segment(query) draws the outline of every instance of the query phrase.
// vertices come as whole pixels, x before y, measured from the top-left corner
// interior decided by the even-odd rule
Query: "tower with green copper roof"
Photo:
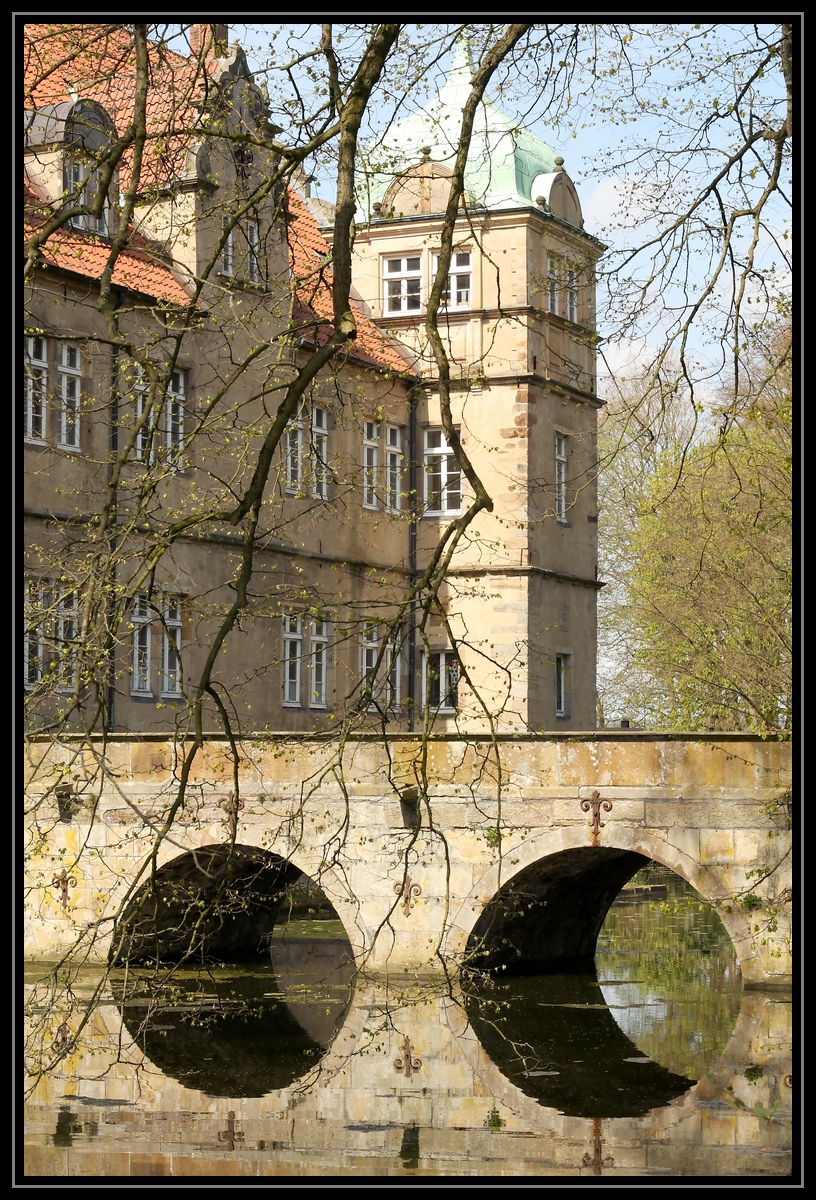
[[[480,728],[487,723],[506,731],[594,729],[597,571],[596,420],[597,413],[594,266],[604,246],[584,229],[578,195],[556,150],[508,116],[488,96],[478,107],[439,323],[450,366],[452,411],[463,445],[493,501],[493,513],[482,512],[458,544],[439,598],[443,607],[424,625],[417,666],[425,699],[435,707],[440,726]],[[430,103],[391,127],[386,138],[362,153],[353,272],[355,289],[380,327],[410,348],[422,384],[409,428],[381,428],[373,411],[366,450],[389,471],[398,451],[415,481],[399,512],[416,511],[416,561],[409,566],[420,573],[450,523],[468,510],[468,487],[443,430],[436,361],[430,349],[424,306],[435,278],[461,118],[474,68],[466,43],[459,41],[448,76]]]
[[[474,67],[468,42],[461,37],[456,45],[451,69],[440,91],[425,107],[394,124],[385,138],[362,152],[359,174],[359,219],[366,220],[380,213],[395,180],[423,158],[449,171],[453,168],[458,147],[462,110],[469,94]],[[542,196],[548,211],[551,187],[563,170],[563,159],[541,138],[523,128],[486,96],[477,108],[464,182],[469,207],[492,211],[537,205]],[[577,207],[577,225],[582,224],[574,188],[570,185]]]

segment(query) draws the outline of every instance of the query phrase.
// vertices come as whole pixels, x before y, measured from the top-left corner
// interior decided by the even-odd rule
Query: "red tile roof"
[[[25,69],[26,106],[39,108],[73,99],[77,92],[102,104],[121,136],[132,122],[136,88],[135,55],[131,30],[124,24],[28,24],[26,30]],[[202,67],[196,56],[186,57],[151,42],[147,115],[148,135],[146,181],[161,184],[178,177],[186,152],[201,120],[200,102],[212,86],[212,76],[220,73],[220,58],[210,55]],[[292,189],[288,190],[290,265],[296,281],[296,324],[305,340],[322,345],[330,334],[333,311],[330,269],[325,265],[330,252],[311,213]],[[117,260],[113,281],[150,296],[188,305],[188,294],[166,264],[162,263],[146,241],[133,234],[130,247]],[[88,235],[61,229],[50,236],[42,252],[43,262],[98,279],[108,259],[108,245]],[[352,299],[357,323],[357,337],[347,350],[355,359],[402,375],[409,371],[408,351],[402,353]],[[42,206],[34,196],[26,217],[31,229],[42,225]],[[126,187],[128,163],[123,161],[119,182]]]
[[[120,137],[128,130],[133,119],[136,95],[136,57],[132,32],[126,24],[26,24],[25,33],[24,87],[26,108],[39,108],[73,100],[75,93],[98,102],[110,116]],[[202,65],[197,56],[185,57],[160,44],[149,43],[149,79],[146,107],[148,140],[139,183],[165,185],[181,173],[192,133],[200,128],[202,120],[200,104],[212,89],[212,77],[218,70],[219,57],[210,55]],[[126,188],[131,156],[126,152],[120,169],[121,185]]]
[[[167,264],[161,261],[143,236],[134,230],[130,236],[130,245],[118,255],[112,274],[112,281],[116,286],[125,287],[148,297],[177,305],[187,306],[192,302],[188,292]],[[62,227],[51,234],[41,248],[41,260],[44,265],[64,269],[91,279],[99,279],[109,260],[111,246],[105,241],[86,233]],[[27,244],[32,235],[43,226],[53,214],[51,207],[41,201],[28,185],[25,190],[25,236]]]
[[[320,345],[324,344],[330,333],[333,313],[332,288],[332,274],[328,262],[331,252],[328,244],[320,233],[317,222],[295,191],[290,188],[288,194],[289,219],[288,234],[292,269],[296,282],[296,293],[299,303],[294,316],[305,337]],[[357,325],[357,338],[348,347],[348,352],[361,361],[402,374],[410,371],[408,351],[403,351],[380,330],[352,297],[351,302]]]

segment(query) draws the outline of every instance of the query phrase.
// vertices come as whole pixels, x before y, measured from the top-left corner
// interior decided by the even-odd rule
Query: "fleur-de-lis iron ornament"
[[[404,1074],[409,1079],[413,1073],[420,1071],[422,1065],[422,1060],[417,1057],[412,1057],[412,1047],[408,1036],[406,1035],[403,1042],[403,1054],[394,1060],[394,1066],[397,1071]]]
[[[592,808],[592,820],[588,823],[592,831],[592,838],[597,839],[599,835],[599,830],[604,827],[604,822],[600,820],[600,812],[602,807],[605,812],[610,812],[613,806],[611,801],[601,797],[599,791],[595,790],[592,795],[592,800],[584,799],[580,802],[583,812],[589,812]]]
[[[410,906],[411,899],[420,895],[422,891],[421,886],[413,882],[410,875],[406,875],[403,881],[394,884],[394,891],[397,895],[401,895],[403,900],[403,911],[407,917],[410,912]]]
[[[602,1172],[602,1168],[614,1166],[614,1158],[607,1156],[606,1158],[602,1157],[602,1122],[600,1118],[593,1118],[593,1154],[585,1153],[582,1159],[582,1167],[593,1167],[593,1175],[600,1176]]]
[[[236,799],[235,793],[231,791],[221,805],[227,810],[227,821],[231,838],[234,840],[237,835],[238,823],[238,813],[243,810],[245,806],[242,799]]]
[[[77,879],[64,868],[61,873],[53,878],[51,887],[60,889],[60,898],[63,915],[67,915],[68,907],[68,888],[77,886]]]
[[[227,1130],[218,1132],[218,1141],[226,1143],[226,1149],[232,1152],[235,1148],[235,1143],[244,1143],[244,1131],[235,1131],[235,1114],[232,1110],[227,1113]]]

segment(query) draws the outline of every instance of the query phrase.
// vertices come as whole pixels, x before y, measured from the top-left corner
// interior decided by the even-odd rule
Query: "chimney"
[[[189,27],[189,41],[192,55],[200,58],[205,50],[209,53],[224,55],[228,49],[229,29],[226,24],[196,24]]]

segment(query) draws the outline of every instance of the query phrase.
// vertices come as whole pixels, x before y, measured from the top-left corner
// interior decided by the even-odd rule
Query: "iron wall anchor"
[[[68,873],[67,869],[63,869],[60,875],[55,875],[50,886],[54,888],[59,888],[63,916],[67,916],[68,908],[68,888],[77,886],[77,879]]]
[[[394,1060],[394,1066],[397,1071],[404,1074],[406,1078],[410,1078],[412,1074],[421,1070],[422,1064],[422,1060],[417,1057],[412,1057],[412,1047],[408,1036],[406,1035],[403,1042],[403,1054]]]
[[[218,1141],[226,1143],[226,1149],[230,1151],[234,1151],[236,1143],[244,1143],[244,1131],[235,1131],[235,1115],[234,1111],[229,1111],[227,1115],[227,1130],[218,1132]]]
[[[592,795],[592,800],[584,799],[580,801],[581,808],[585,812],[589,812],[592,808],[592,819],[588,824],[592,831],[592,837],[594,841],[598,838],[600,829],[604,827],[604,822],[600,820],[600,811],[602,807],[605,812],[610,812],[613,806],[611,801],[601,797],[599,791],[595,790]]]
[[[398,895],[402,896],[403,902],[403,910],[406,917],[410,914],[410,905],[411,899],[420,895],[422,891],[421,886],[413,882],[410,875],[406,875],[402,882],[395,883],[393,891]]]

